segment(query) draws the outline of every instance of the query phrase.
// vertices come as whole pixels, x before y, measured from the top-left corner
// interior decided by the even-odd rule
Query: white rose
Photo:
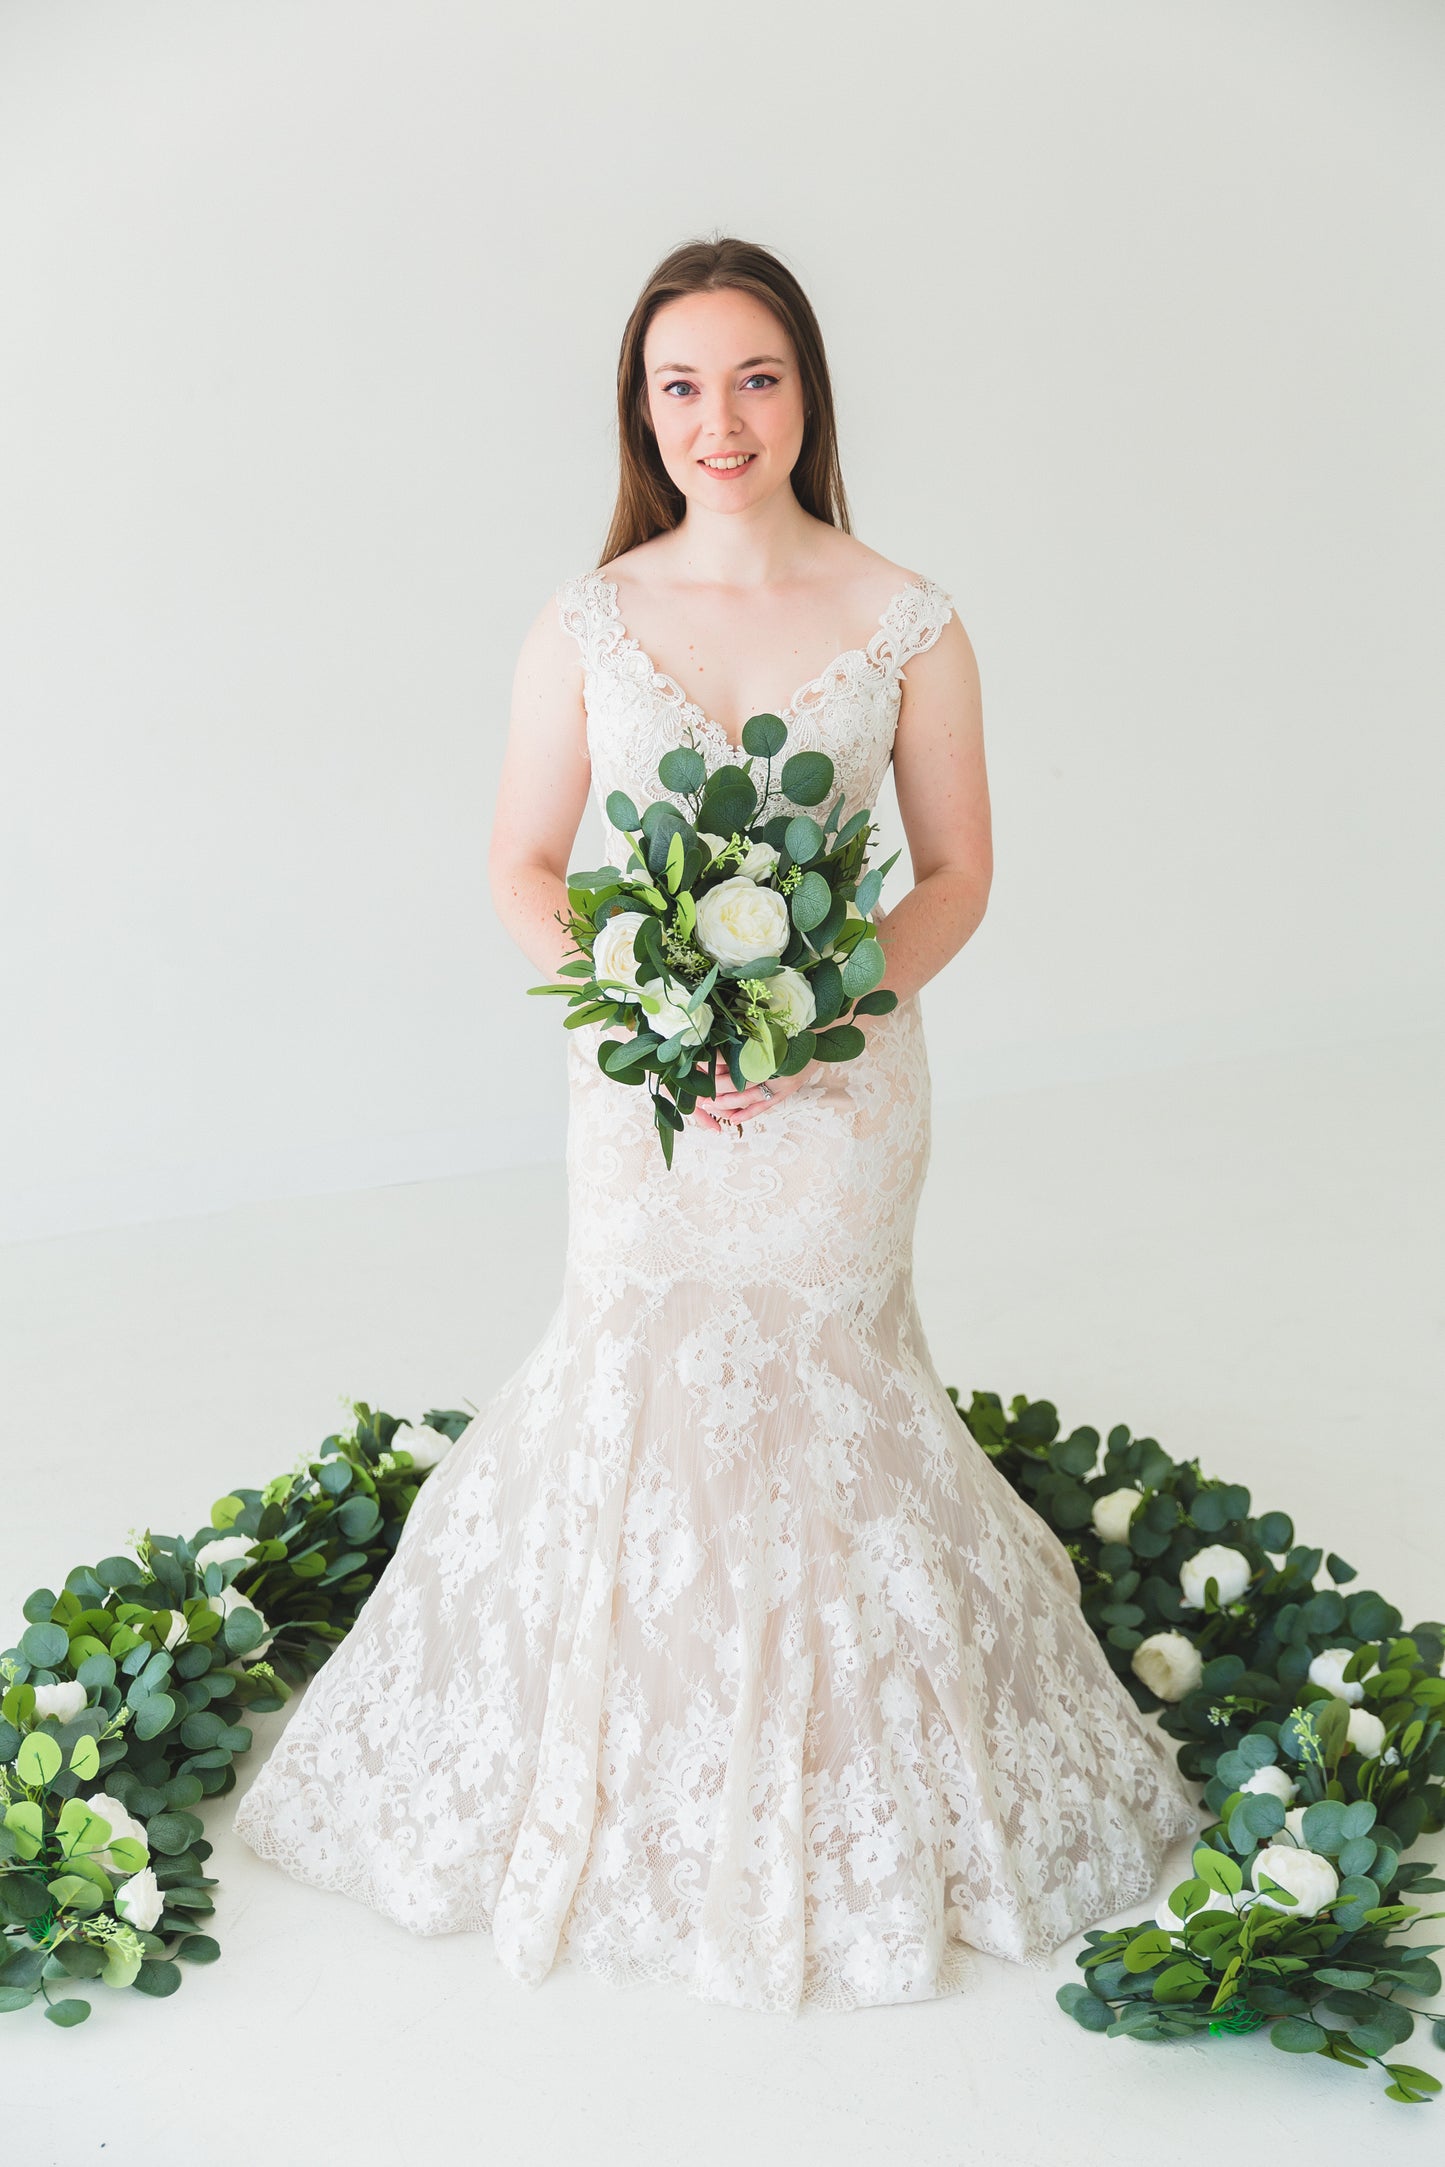
[[[816,1016],[816,1001],[813,989],[805,975],[791,967],[785,966],[762,983],[767,1006],[782,1022],[790,1037],[810,1027]]]
[[[1143,1501],[1143,1495],[1136,1487],[1122,1487],[1096,1498],[1093,1505],[1092,1518],[1094,1530],[1103,1542],[1122,1543],[1127,1540],[1129,1526],[1134,1513]]]
[[[738,867],[738,875],[759,882],[770,879],[780,861],[781,853],[774,845],[762,840],[755,840],[748,847]]]
[[[1384,1747],[1386,1731],[1381,1719],[1371,1711],[1358,1707],[1352,1708],[1347,1725],[1347,1736],[1350,1743],[1360,1754],[1364,1760],[1378,1756]]]
[[[1307,1810],[1307,1806],[1297,1806],[1287,1811],[1285,1817],[1285,1829],[1298,1845],[1304,1845],[1303,1822],[1304,1815]]]
[[[697,901],[696,940],[705,952],[724,963],[739,964],[780,953],[787,944],[791,929],[787,902],[777,890],[759,886],[751,879],[734,875],[708,890]]]
[[[394,1443],[411,1454],[414,1463],[418,1468],[428,1469],[433,1468],[450,1448],[453,1440],[428,1424],[406,1425],[395,1434]]]
[[[862,919],[864,915],[853,900],[849,899],[846,904],[845,915],[845,925],[848,919]],[[821,952],[829,957],[837,954],[836,941]]]
[[[635,931],[648,914],[636,911],[620,911],[612,914],[596,934],[593,947],[594,978],[599,981],[620,981],[624,991],[612,984],[609,988],[619,1000],[637,999],[637,961],[634,951]]]
[[[1213,1576],[1218,1585],[1218,1602],[1222,1607],[1238,1599],[1246,1591],[1252,1576],[1252,1569],[1248,1559],[1239,1551],[1228,1546],[1210,1545],[1185,1560],[1179,1575],[1183,1608],[1202,1608],[1206,1581]]]
[[[266,1622],[264,1615],[250,1598],[234,1586],[223,1587],[219,1595],[207,1598],[208,1607],[223,1617],[236,1608],[245,1608],[253,1610],[264,1626]],[[274,1635],[267,1635],[252,1648],[246,1650],[242,1660],[248,1663],[259,1660],[270,1646]]]
[[[1335,1867],[1319,1853],[1291,1845],[1269,1844],[1258,1851],[1253,1860],[1252,1873],[1259,1904],[1289,1912],[1292,1917],[1310,1917],[1333,1902],[1338,1894],[1339,1882]],[[1295,1906],[1285,1906],[1261,1887],[1266,1875],[1298,1898]]]
[[[1342,1674],[1345,1666],[1356,1652],[1345,1647],[1324,1650],[1311,1661],[1308,1671],[1310,1681],[1325,1688],[1331,1695],[1355,1706],[1364,1698],[1364,1685],[1358,1680],[1344,1681]],[[1370,1670],[1376,1666],[1371,1662]]]
[[[59,1683],[35,1686],[35,1719],[53,1717],[62,1722],[68,1721],[85,1709],[88,1703],[87,1687],[78,1681],[64,1681]]]
[[[709,831],[698,830],[699,839],[707,845],[712,859],[716,859],[730,844],[732,838],[715,834]]]
[[[698,1045],[704,1042],[711,1027],[713,1016],[712,1005],[704,999],[691,1014],[681,1003],[663,999],[656,1011],[647,1013],[646,1026],[666,1039],[681,1033],[685,1044]]]
[[[117,1890],[114,1901],[117,1913],[131,1925],[143,1931],[149,1931],[155,1927],[162,1911],[164,1900],[153,1869],[148,1866],[126,1879]]]
[[[197,1571],[202,1573],[211,1562],[220,1565],[248,1557],[254,1545],[254,1538],[243,1536],[223,1536],[210,1541],[201,1546],[196,1553],[195,1563]]]
[[[1255,1770],[1249,1778],[1238,1787],[1242,1792],[1274,1796],[1287,1808],[1297,1794],[1298,1785],[1278,1764],[1267,1764]]]
[[[1141,1642],[1131,1655],[1131,1668],[1147,1687],[1165,1701],[1178,1701],[1199,1685],[1202,1675],[1202,1659],[1195,1644],[1183,1633],[1170,1629],[1150,1635]]]
[[[130,1815],[121,1802],[108,1794],[102,1792],[93,1794],[84,1801],[86,1806],[110,1825],[110,1841],[126,1838],[134,1839],[148,1850],[149,1846],[144,1825]],[[91,1854],[101,1866],[116,1870],[108,1846]]]

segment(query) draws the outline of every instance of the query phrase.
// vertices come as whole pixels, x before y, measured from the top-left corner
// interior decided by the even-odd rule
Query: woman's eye
[[[745,385],[758,383],[769,385],[775,384],[778,380],[775,376],[767,372],[756,372],[743,381]],[[663,390],[667,396],[675,392],[690,392],[693,387],[685,380],[678,379],[664,385]]]

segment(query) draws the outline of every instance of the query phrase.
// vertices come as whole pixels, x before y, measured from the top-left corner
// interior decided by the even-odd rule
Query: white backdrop
[[[553,586],[595,563],[612,501],[614,360],[625,314],[653,261],[688,235],[732,230],[782,251],[819,308],[839,397],[845,474],[861,538],[951,591],[980,656],[998,863],[989,916],[923,997],[938,1101],[1209,1056],[1416,1032],[1440,1014],[1441,583],[1445,17],[1429,0],[1003,1],[663,13],[638,1],[525,11],[431,0],[6,0],[0,15],[0,685],[2,699],[0,1184],[8,1235],[23,1238],[560,1155],[566,1110],[558,1014],[491,913],[484,857],[517,644]],[[595,813],[573,861],[596,862]]]

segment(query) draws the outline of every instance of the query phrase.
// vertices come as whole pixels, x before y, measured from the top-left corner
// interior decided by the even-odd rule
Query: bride
[[[864,1053],[735,1091],[723,1065],[663,1163],[648,1095],[600,1071],[601,1023],[567,1032],[569,1230],[560,1300],[539,1342],[423,1485],[392,1559],[349,1635],[311,1680],[239,1806],[237,1832],[299,1879],[354,1896],[419,1934],[486,1929],[500,1963],[529,1985],[570,1960],[615,1983],[662,1979],[710,2001],[778,2011],[922,2000],[957,1990],[975,1949],[1027,1964],[1152,1891],[1166,1848],[1207,1820],[1084,1622],[1068,1552],[971,1439],[933,1364],[913,1295],[911,1242],[930,1146],[930,1078],[918,995],[979,924],[992,872],[976,660],[948,594],[852,537],[840,472],[831,388],[817,319],[790,271],[763,248],[726,238],[679,247],[650,276],[625,326],[619,368],[620,485],[602,564],[558,588],[525,638],[490,850],[495,907],[528,959],[550,978],[568,955],[566,872],[588,796],[656,800],[660,755],[689,741],[713,764],[741,761],[741,725],[755,711],[782,715],[792,750],[826,751],[846,813],[874,805],[891,762],[914,885],[877,920],[897,1007],[862,1019]],[[605,862],[627,863],[627,839],[605,826]]]

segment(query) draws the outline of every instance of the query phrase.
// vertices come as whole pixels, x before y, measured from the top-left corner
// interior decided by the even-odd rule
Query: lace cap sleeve
[[[562,625],[576,639],[586,665],[591,667],[596,658],[597,618],[594,587],[585,575],[565,580],[555,591],[554,599]]]
[[[954,611],[953,598],[936,582],[925,579],[903,590],[890,606],[882,626],[886,636],[884,657],[891,665],[895,675],[901,675],[908,661],[934,644]]]

